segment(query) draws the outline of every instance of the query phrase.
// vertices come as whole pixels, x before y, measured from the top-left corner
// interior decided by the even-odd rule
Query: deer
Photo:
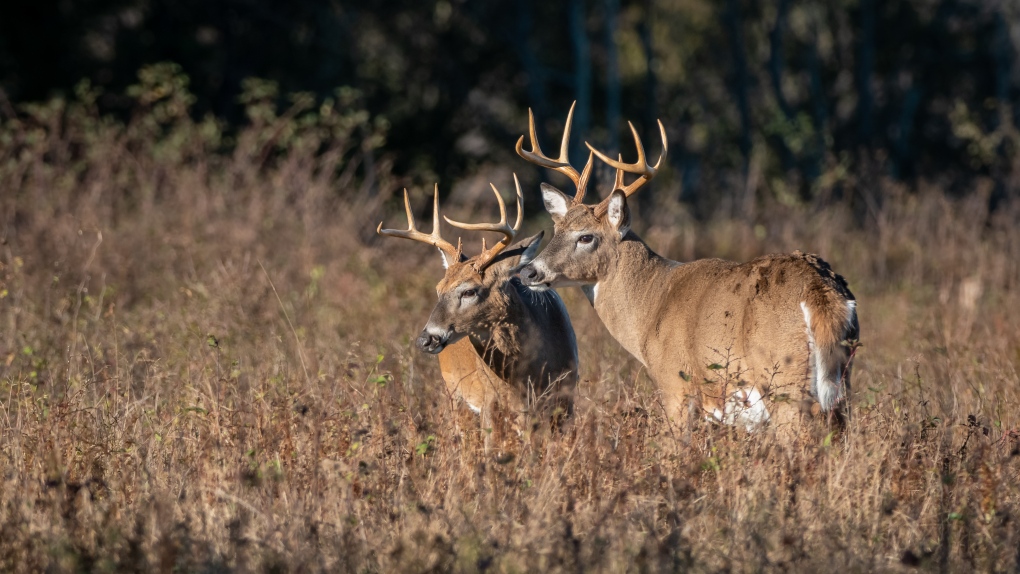
[[[383,229],[381,221],[377,229],[379,235],[409,239],[431,245],[439,250],[445,274],[436,287],[438,301],[416,342],[418,350],[438,356],[441,374],[451,396],[461,400],[479,416],[482,429],[494,429],[498,412],[517,413],[517,430],[527,407],[540,403],[553,406],[551,413],[556,422],[569,417],[573,411],[573,394],[578,372],[578,356],[575,335],[564,304],[554,291],[537,292],[522,285],[516,273],[535,256],[545,231],[514,243],[523,221],[523,194],[515,173],[517,219],[512,227],[508,224],[506,206],[496,186],[490,183],[500,210],[500,221],[496,223],[463,223],[443,217],[451,226],[466,230],[500,233],[504,238],[487,248],[483,237],[481,253],[471,257],[464,256],[460,238],[455,246],[442,238],[440,232],[438,183],[434,190],[432,233],[426,234],[417,229],[406,188],[404,192],[404,205],[408,222],[408,230]],[[485,437],[485,450],[490,448],[491,430]]]
[[[632,230],[628,199],[651,180],[661,168],[668,149],[665,127],[658,121],[663,149],[655,166],[649,164],[637,130],[630,124],[638,157],[634,164],[612,159],[586,142],[589,152],[587,163],[580,173],[569,163],[567,152],[573,113],[573,105],[565,122],[559,158],[548,158],[539,146],[533,113],[529,112],[530,150],[525,150],[523,134],[516,144],[516,152],[528,162],[566,175],[577,189],[572,197],[544,182],[540,187],[545,207],[553,220],[554,232],[546,248],[519,271],[523,284],[540,291],[567,286],[579,286],[611,335],[647,369],[669,418],[691,425],[702,419],[731,425],[742,424],[751,432],[768,423],[776,428],[792,428],[806,411],[827,413],[829,424],[847,420],[851,364],[860,337],[856,301],[845,280],[817,255],[799,252],[767,255],[742,263],[710,258],[678,263],[656,253]],[[610,194],[593,206],[584,202],[594,156],[617,171]],[[626,173],[638,176],[626,185]]]

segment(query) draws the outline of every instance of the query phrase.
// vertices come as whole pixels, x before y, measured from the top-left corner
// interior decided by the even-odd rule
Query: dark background
[[[345,86],[355,89],[361,105],[388,125],[384,152],[393,160],[393,170],[417,184],[461,178],[497,164],[538,175],[513,154],[513,143],[526,129],[526,108],[536,110],[546,151],[556,149],[562,121],[572,100],[577,102],[572,160],[582,162],[581,139],[633,156],[625,121],[634,120],[653,158],[659,151],[653,120],[662,118],[670,138],[669,192],[703,209],[741,210],[747,195],[794,204],[860,193],[882,201],[872,182],[887,177],[913,188],[928,181],[955,194],[969,194],[978,178],[992,182],[991,203],[1016,194],[1018,136],[1012,110],[1018,95],[1017,43],[1019,7],[1012,3],[965,0],[841,0],[827,2],[711,0],[572,0],[563,2],[454,0],[373,2],[234,0],[40,0],[6,2],[0,12],[0,115],[17,115],[20,104],[70,93],[83,78],[100,90],[99,109],[116,117],[131,115],[126,91],[143,66],[166,61],[178,63],[189,78],[195,118],[211,114],[236,127],[246,121],[239,98],[244,78],[259,77],[278,83],[282,107],[289,92],[309,92],[321,101]]]

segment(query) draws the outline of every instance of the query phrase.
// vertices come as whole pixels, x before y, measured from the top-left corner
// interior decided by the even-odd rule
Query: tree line
[[[387,2],[228,0],[97,0],[90,2],[39,1],[9,3],[0,10],[0,114],[16,115],[20,104],[71,92],[83,78],[100,91],[97,104],[108,114],[128,116],[130,99],[124,95],[142,67],[164,61],[176,62],[190,79],[194,116],[213,116],[232,126],[247,122],[240,97],[248,77],[271,81],[284,108],[289,93],[326,99],[341,89],[387,126],[384,150],[392,156],[395,171],[420,182],[455,179],[503,162],[527,170],[513,155],[513,142],[526,129],[527,107],[535,110],[542,140],[555,147],[567,108],[577,101],[571,159],[580,164],[586,156],[583,138],[612,153],[634,154],[625,121],[633,121],[653,154],[657,154],[656,118],[664,121],[670,141],[668,188],[687,201],[750,213],[762,195],[781,202],[804,202],[867,188],[879,176],[905,182],[933,181],[958,193],[969,192],[976,177],[994,181],[993,201],[1016,194],[1018,134],[1013,112],[1019,83],[1016,53],[1020,4],[1014,0],[836,0],[827,2],[790,0],[569,0],[561,3],[530,0],[395,0]]]

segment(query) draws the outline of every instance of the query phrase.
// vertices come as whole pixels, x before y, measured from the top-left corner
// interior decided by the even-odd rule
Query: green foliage
[[[656,187],[695,203],[701,216],[737,202],[754,213],[746,197],[796,206],[837,196],[853,186],[855,177],[874,169],[911,183],[921,176],[965,184],[988,173],[1013,174],[1018,140],[1014,110],[1020,85],[1012,69],[1016,8],[1008,3],[987,8],[980,0],[964,0],[936,9],[927,0],[895,0],[879,4],[849,0],[826,3],[677,0],[559,3],[505,0],[478,3],[398,1],[357,6],[301,0],[280,4],[254,0],[238,10],[219,10],[196,0],[125,1],[69,4],[43,20],[1,19],[0,116],[9,117],[13,108],[43,123],[68,105],[81,106],[98,122],[108,113],[133,117],[139,137],[168,133],[160,152],[188,159],[203,150],[242,148],[257,159],[300,148],[320,150],[353,135],[370,150],[386,146],[398,172],[426,185],[487,171],[492,165],[523,166],[513,152],[512,137],[525,131],[527,107],[538,113],[540,137],[555,133],[571,100],[579,100],[575,138],[632,152],[622,120],[632,120],[646,138],[653,135],[655,116],[664,120],[671,140],[670,168],[659,175]],[[186,115],[196,119],[193,129],[179,130]],[[1012,176],[998,180],[1013,194]],[[571,151],[581,161],[582,146],[576,142]],[[46,38],[47,51],[36,49],[39,38]],[[242,142],[245,127],[258,131]],[[176,63],[156,63],[171,53]],[[526,183],[540,174],[523,172]]]
[[[418,456],[424,457],[435,450],[436,435],[429,435],[425,440],[417,444],[415,448],[415,451]]]

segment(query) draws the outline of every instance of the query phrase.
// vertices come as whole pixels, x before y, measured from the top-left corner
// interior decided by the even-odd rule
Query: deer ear
[[[457,249],[456,249],[458,260],[454,261],[454,256],[450,254],[442,249],[438,249],[443,265],[444,269],[448,269],[453,263],[466,261],[468,259],[463,254],[461,250],[461,243],[458,237]]]
[[[484,272],[485,276],[494,275],[515,274],[535,257],[539,250],[544,231],[523,239],[511,245],[498,255],[494,261]]]
[[[556,188],[546,183],[542,183],[540,187],[543,197],[545,208],[556,221],[565,215],[571,202],[571,198]]]
[[[442,262],[444,269],[448,269],[453,262],[454,261],[450,261],[450,257],[441,249],[438,249]]]
[[[522,241],[521,244],[523,244],[524,250],[515,266],[515,271],[516,271],[528,264],[534,259],[539,250],[542,239],[544,235],[544,231],[540,231],[539,233]]]
[[[606,214],[607,219],[611,226],[619,232],[621,239],[629,230],[629,221],[630,217],[629,208],[626,201],[626,197],[622,191],[616,189],[609,198]]]

